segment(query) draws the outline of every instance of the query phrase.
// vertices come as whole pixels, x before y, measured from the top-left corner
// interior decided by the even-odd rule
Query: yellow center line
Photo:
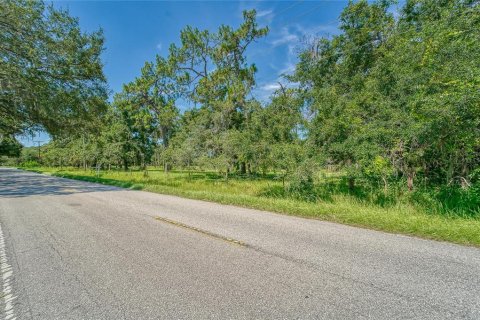
[[[183,223],[168,219],[163,217],[157,216],[155,218],[156,220],[171,224],[176,226],[197,232],[217,239],[222,240],[226,242],[244,247],[247,247],[247,244],[241,241],[231,238],[220,235],[212,232],[195,227],[187,225]]]

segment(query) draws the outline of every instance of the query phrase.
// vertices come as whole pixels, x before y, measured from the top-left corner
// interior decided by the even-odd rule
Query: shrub
[[[40,166],[38,162],[34,160],[27,160],[29,161],[25,161],[20,164],[20,167],[27,168],[31,168],[38,167]]]

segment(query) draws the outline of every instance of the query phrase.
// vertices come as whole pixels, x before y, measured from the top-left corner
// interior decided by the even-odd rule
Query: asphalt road
[[[324,222],[217,204],[52,177],[10,169],[0,169],[0,261],[1,319],[480,319],[480,249],[379,232]]]

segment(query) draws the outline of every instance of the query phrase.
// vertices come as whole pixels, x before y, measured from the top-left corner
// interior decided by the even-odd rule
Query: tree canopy
[[[0,135],[12,135],[36,129],[45,130],[52,135],[66,134],[74,132],[80,126],[85,128],[92,127],[98,117],[106,108],[107,88],[100,58],[103,47],[104,39],[101,30],[93,33],[85,33],[80,30],[78,19],[71,17],[66,11],[54,9],[52,5],[46,5],[40,1],[16,0],[0,1]]]
[[[387,170],[391,174],[399,174],[408,178],[408,187],[412,190],[415,177],[419,175],[431,182],[450,183],[452,179],[458,179],[464,184],[468,184],[468,176],[478,165],[480,126],[479,100],[480,50],[478,45],[480,8],[478,1],[458,1],[408,0],[396,20],[388,10],[391,1],[378,1],[370,4],[366,1],[351,2],[340,16],[340,28],[343,33],[330,39],[323,38],[314,41],[300,56],[300,61],[293,79],[300,82],[303,95],[313,116],[309,126],[308,142],[315,151],[331,162],[354,168],[357,172],[382,175],[379,171]],[[380,162],[382,168],[376,168]]]

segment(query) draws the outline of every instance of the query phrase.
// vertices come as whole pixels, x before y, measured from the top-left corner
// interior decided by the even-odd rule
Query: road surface
[[[0,259],[1,319],[329,319],[480,319],[480,249],[355,228],[337,224],[139,191],[135,191],[53,177],[11,169],[0,168]]]

